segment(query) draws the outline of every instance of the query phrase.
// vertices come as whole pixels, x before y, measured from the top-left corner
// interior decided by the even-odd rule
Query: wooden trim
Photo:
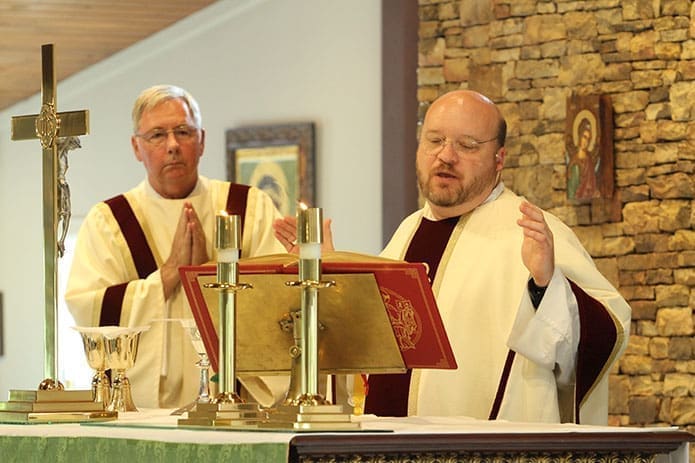
[[[415,169],[415,154],[417,147],[417,97],[418,5],[417,0],[382,0],[382,182],[382,240],[385,245],[404,217],[416,209],[418,197]]]
[[[294,437],[290,442],[290,462],[308,462],[319,456],[339,457],[338,461],[353,461],[344,459],[345,455],[363,457],[373,455],[407,455],[412,456],[436,453],[462,455],[523,455],[527,461],[533,461],[534,457],[548,454],[565,455],[571,454],[573,458],[591,455],[593,461],[602,461],[609,456],[622,455],[628,456],[627,461],[635,461],[658,454],[666,454],[678,449],[681,444],[695,439],[693,435],[684,431],[636,432],[504,433],[420,434],[397,434],[386,432],[382,434],[302,435]],[[370,461],[361,459],[356,461]]]

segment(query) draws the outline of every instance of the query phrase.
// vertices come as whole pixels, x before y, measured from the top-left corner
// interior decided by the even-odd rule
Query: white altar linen
[[[224,444],[232,441],[244,443],[289,443],[294,433],[256,432],[244,432],[234,433],[234,437],[230,437],[229,433],[221,432],[211,428],[190,429],[178,427],[177,422],[181,416],[171,416],[172,409],[144,409],[138,412],[119,412],[118,420],[81,424],[77,423],[49,424],[0,425],[0,435],[21,436],[68,437],[105,437],[119,439],[157,440],[167,442],[179,442],[217,444]],[[148,429],[145,433],[142,428]]]

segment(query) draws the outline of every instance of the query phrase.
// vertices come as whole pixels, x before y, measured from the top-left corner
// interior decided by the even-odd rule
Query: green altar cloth
[[[628,463],[641,463],[648,461],[688,463],[689,444],[695,436],[672,427],[634,428],[564,424],[518,423],[499,421],[481,421],[463,417],[420,417],[394,418],[367,416],[353,417],[363,426],[359,432],[294,432],[201,427],[177,427],[177,418],[170,415],[171,410],[144,410],[140,412],[119,414],[118,421],[84,424],[73,423],[53,424],[0,424],[0,463],[29,462],[72,462],[93,461],[101,463],[246,462],[261,463],[343,461],[524,461],[536,463],[551,461],[618,461]]]
[[[24,436],[0,436],[0,460],[5,463],[49,462],[53,463],[97,461],[101,463],[118,462],[146,462],[150,463],[165,462],[237,462],[242,463],[272,462],[287,463],[288,444],[276,443],[239,443],[217,444],[199,444],[187,442],[168,442],[134,439],[114,439],[106,437],[46,437]],[[143,436],[148,431],[142,430]]]
[[[254,463],[258,462],[279,463],[287,462],[289,451],[289,442],[295,434],[287,432],[253,432],[206,428],[181,428],[176,424],[179,417],[170,415],[171,410],[143,410],[139,412],[120,413],[117,421],[85,423],[39,424],[0,424],[0,463],[48,462],[52,463],[94,461],[101,463],[128,463],[145,462],[149,463],[196,462],[227,462]]]

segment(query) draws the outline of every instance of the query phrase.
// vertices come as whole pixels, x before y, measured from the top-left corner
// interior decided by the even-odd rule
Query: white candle
[[[218,262],[225,263],[235,263],[239,261],[239,249],[233,248],[218,249]]]
[[[300,259],[321,259],[322,230],[322,210],[319,208],[308,208],[305,204],[300,203],[297,213],[297,242],[299,246],[299,253]]]
[[[228,263],[238,262],[240,251],[240,244],[239,215],[228,215],[225,211],[221,211],[216,217],[216,227],[215,240],[217,251],[217,262]]]
[[[321,244],[311,243],[307,243],[305,244],[299,245],[299,255],[300,259],[321,259]]]

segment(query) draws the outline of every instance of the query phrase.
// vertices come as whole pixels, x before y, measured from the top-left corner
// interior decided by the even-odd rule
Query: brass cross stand
[[[68,151],[80,146],[78,136],[89,132],[88,111],[56,112],[56,89],[53,44],[46,44],[41,47],[42,63],[42,104],[39,114],[13,117],[11,123],[11,140],[39,139],[42,147],[43,217],[44,257],[45,315],[44,336],[45,340],[44,371],[45,378],[34,391],[10,390],[9,402],[0,402],[0,422],[55,422],[115,419],[118,413],[105,411],[103,402],[95,402],[92,390],[78,390],[66,391],[57,376],[58,369],[57,346],[57,259],[63,255],[65,238],[70,218],[70,202],[68,185],[65,178]],[[63,228],[59,240],[58,235],[59,225]]]
[[[89,115],[87,110],[56,113],[57,104],[53,44],[42,45],[42,103],[39,115],[16,116],[12,118],[12,140],[39,139],[43,150],[43,213],[44,235],[45,333],[45,350],[44,373],[46,379],[42,383],[41,387],[47,389],[62,388],[57,376],[57,288],[58,230],[59,202],[58,180],[61,176],[58,149],[58,139],[88,134],[89,129]],[[68,193],[64,188],[63,193]]]

